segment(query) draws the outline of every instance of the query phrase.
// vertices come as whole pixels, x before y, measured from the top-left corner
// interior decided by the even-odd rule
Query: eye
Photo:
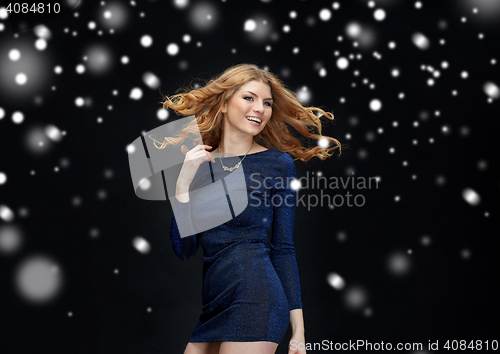
[[[253,101],[253,97],[249,96],[245,96],[244,98],[243,96],[243,99],[249,101],[246,99],[249,99]],[[267,105],[270,107],[274,106],[271,104],[272,103],[267,101],[263,103]]]

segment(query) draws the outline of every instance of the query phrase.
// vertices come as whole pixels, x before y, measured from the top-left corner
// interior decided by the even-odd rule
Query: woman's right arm
[[[191,220],[191,204],[189,201],[189,186],[181,185],[178,182],[176,189],[175,198],[173,198],[173,208],[174,212],[172,215],[172,221],[170,231],[170,237],[174,253],[182,260],[186,261],[196,254],[199,244],[199,236],[196,230],[188,230],[193,224]],[[181,234],[179,230],[178,221],[183,229],[183,234],[188,233],[193,233],[191,236],[181,237]]]
[[[189,187],[201,163],[208,161],[216,162],[211,155],[206,149],[211,149],[211,146],[205,145],[198,145],[187,153],[180,173],[176,185],[175,197],[172,200],[173,213],[170,231],[170,237],[174,253],[182,260],[187,260],[196,254],[199,244],[199,235],[192,220],[191,205],[189,195]]]

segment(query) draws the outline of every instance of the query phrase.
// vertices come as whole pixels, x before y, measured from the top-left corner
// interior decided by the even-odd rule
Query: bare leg
[[[262,341],[258,342],[221,342],[219,354],[274,354],[279,344],[271,342]]]
[[[222,342],[189,342],[186,347],[184,354],[219,354],[219,350],[221,343]]]

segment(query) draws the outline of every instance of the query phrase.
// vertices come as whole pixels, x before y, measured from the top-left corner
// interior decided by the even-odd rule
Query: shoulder
[[[255,144],[256,148],[255,149],[256,151],[254,152],[262,152],[268,150],[269,150],[269,149],[259,144]]]
[[[271,148],[269,148],[271,149],[276,161],[281,162],[279,163],[289,164],[294,162],[292,157],[289,153],[285,152]]]
[[[274,150],[275,154],[274,165],[277,175],[282,176],[296,176],[296,167],[292,157],[289,153],[283,152],[278,150]]]

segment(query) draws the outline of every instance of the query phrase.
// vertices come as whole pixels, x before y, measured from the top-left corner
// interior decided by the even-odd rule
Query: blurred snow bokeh
[[[49,303],[57,298],[63,286],[63,277],[61,268],[52,258],[45,255],[34,255],[26,258],[19,264],[15,272],[14,278],[15,288],[17,292],[24,301],[31,305],[44,305]]]

